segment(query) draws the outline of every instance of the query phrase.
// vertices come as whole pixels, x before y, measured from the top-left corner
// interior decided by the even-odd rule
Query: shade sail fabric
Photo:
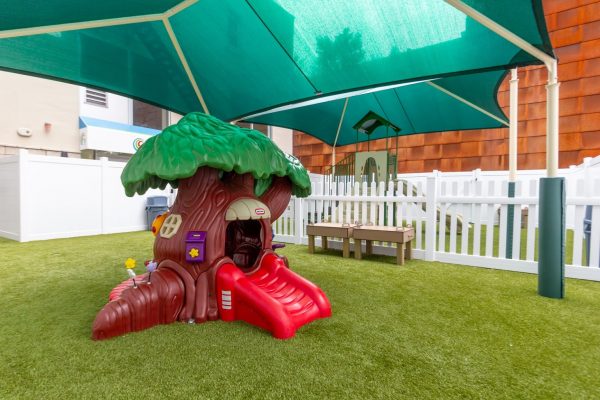
[[[480,73],[455,76],[349,97],[348,102],[336,146],[341,146],[357,142],[367,141],[369,137],[361,132],[357,135],[353,127],[367,112],[371,111],[383,117],[402,130],[396,134],[391,128],[379,127],[370,135],[370,139],[375,139],[421,133],[455,130],[494,128],[507,126],[498,120],[507,120],[496,100],[497,87],[505,76],[505,71],[490,71]],[[315,137],[330,145],[334,144],[338,126],[342,115],[345,98],[340,98],[336,100],[265,114],[247,119],[246,122],[259,123],[284,127],[299,130]],[[465,101],[482,109],[498,118],[496,119],[468,105]]]
[[[280,105],[360,88],[450,76],[459,73],[506,69],[511,66],[538,63],[534,58],[441,0],[201,0],[105,0],[101,1],[81,0],[4,0],[0,9],[0,69],[48,77],[112,91],[182,113],[202,110],[199,92],[211,114],[225,120],[233,120]],[[546,29],[540,0],[466,0],[467,4],[491,18],[548,54],[552,53]]]

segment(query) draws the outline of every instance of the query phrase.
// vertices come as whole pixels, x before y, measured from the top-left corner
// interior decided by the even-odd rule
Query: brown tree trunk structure
[[[218,313],[215,283],[216,272],[224,260],[244,255],[235,253],[236,249],[249,248],[261,252],[271,248],[272,231],[270,222],[277,219],[285,210],[291,197],[292,185],[288,178],[275,177],[269,189],[258,199],[254,194],[254,180],[251,174],[226,173],[209,167],[202,167],[190,178],[180,180],[177,198],[170,211],[170,215],[179,215],[182,221],[174,234],[168,238],[157,235],[154,247],[154,260],[159,263],[157,271],[152,274],[151,283],[140,283],[137,288],[126,289],[118,299],[107,304],[97,316],[93,326],[93,339],[103,339],[175,321],[200,322],[218,319]],[[226,221],[226,214],[231,204],[241,199],[249,199],[263,202],[270,212],[270,218],[245,221]],[[190,262],[187,257],[186,240],[189,232],[206,232],[204,260],[200,262]],[[261,258],[256,255],[248,258],[257,260]]]

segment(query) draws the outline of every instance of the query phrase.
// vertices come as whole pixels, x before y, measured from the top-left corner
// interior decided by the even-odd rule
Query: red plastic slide
[[[221,266],[217,273],[217,296],[219,312],[222,320],[227,321],[242,320],[270,331],[275,338],[282,339],[292,338],[300,327],[318,318],[325,318],[331,316],[331,306],[323,291],[314,284],[288,269],[282,259],[271,253],[264,256],[258,269],[247,275],[232,263],[227,263]]]

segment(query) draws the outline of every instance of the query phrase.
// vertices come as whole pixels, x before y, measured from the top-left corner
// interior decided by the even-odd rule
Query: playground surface
[[[294,339],[283,341],[273,339],[269,333],[242,322],[227,323],[220,321],[194,325],[177,323],[98,342],[90,340],[92,321],[113,287],[126,277],[122,262],[130,256],[141,264],[152,255],[153,236],[146,232],[20,243],[0,239],[0,252],[3,256],[0,280],[0,398],[166,398],[327,399],[470,398],[600,398],[597,376],[600,369],[600,300],[597,282],[566,280],[566,298],[560,301],[537,296],[535,275],[412,260],[398,268],[393,257],[372,256],[362,260],[344,259],[335,250],[309,255],[306,247],[289,245],[277,252],[288,256],[292,269],[322,287],[332,303],[333,317],[316,321],[300,329]]]

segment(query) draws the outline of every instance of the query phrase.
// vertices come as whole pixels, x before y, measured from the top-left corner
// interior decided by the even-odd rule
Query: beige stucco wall
[[[277,145],[281,150],[289,154],[293,154],[293,131],[289,129],[278,127],[273,126],[271,129],[272,139]]]
[[[79,91],[78,86],[32,77],[0,71],[0,154],[13,154],[19,148],[30,149],[32,153],[58,155],[60,151],[66,151],[70,156],[77,156],[80,152],[80,140],[78,123],[79,109]],[[29,128],[33,134],[29,137],[22,137],[17,134],[17,128]],[[52,124],[45,130],[45,123]]]
[[[168,123],[171,125],[175,124],[184,117],[182,115],[169,111],[169,119]]]

